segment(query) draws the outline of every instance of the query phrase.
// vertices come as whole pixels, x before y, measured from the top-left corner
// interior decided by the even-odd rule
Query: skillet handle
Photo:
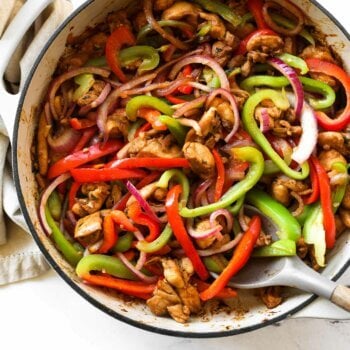
[[[7,135],[12,136],[16,112],[21,91],[24,82],[26,78],[22,71],[20,90],[17,94],[10,94],[6,89],[4,82],[4,74],[9,62],[22,38],[32,24],[42,12],[53,0],[27,0],[10,24],[0,40],[0,50],[1,54],[0,67],[0,101],[3,101],[1,112],[2,123],[0,119],[0,126],[2,133],[7,131]]]
[[[350,311],[350,288],[347,287],[342,285],[338,285],[335,289],[331,297],[331,301],[337,305],[348,311]]]

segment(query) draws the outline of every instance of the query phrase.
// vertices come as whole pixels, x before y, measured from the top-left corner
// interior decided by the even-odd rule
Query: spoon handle
[[[342,285],[338,285],[334,290],[334,292],[333,292],[330,300],[335,304],[339,306],[348,311],[350,311],[350,288],[347,287]]]

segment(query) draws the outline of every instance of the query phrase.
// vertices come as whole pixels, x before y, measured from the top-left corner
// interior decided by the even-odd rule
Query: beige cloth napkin
[[[10,144],[6,127],[0,117],[0,285],[34,277],[46,271],[49,267],[30,235],[23,217],[21,213],[12,177],[12,173],[9,148]],[[51,5],[47,7],[27,32],[12,58],[5,75],[5,79],[10,87],[15,91],[20,82],[20,61],[23,66],[29,67],[45,43],[53,32],[72,10],[72,6],[69,0],[55,0]],[[9,24],[26,0],[0,0],[0,39]],[[1,117],[1,103],[0,105],[0,115]]]

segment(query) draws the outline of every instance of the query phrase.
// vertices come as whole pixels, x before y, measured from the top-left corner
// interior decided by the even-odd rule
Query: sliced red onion
[[[191,101],[179,105],[179,108],[177,108],[173,115],[174,118],[178,118],[184,115],[186,112],[200,108],[203,106],[207,98],[207,96],[204,96],[204,95]]]
[[[202,130],[199,124],[196,120],[184,118],[180,118],[176,120],[183,125],[194,129],[197,136],[202,136]]]
[[[49,91],[49,100],[51,112],[54,118],[58,119],[57,111],[56,111],[54,103],[55,97],[58,90],[63,83],[68,80],[72,78],[81,74],[89,73],[99,75],[107,79],[110,74],[110,71],[102,68],[94,67],[82,67],[80,68],[74,69],[68,72],[63,74],[54,80]]]
[[[198,82],[189,82],[188,85],[189,85],[195,88],[195,89],[202,90],[202,91],[210,93],[213,89],[210,87],[206,85],[202,84]]]
[[[231,106],[234,116],[234,123],[232,129],[229,134],[224,138],[225,142],[229,142],[229,141],[239,128],[239,124],[240,120],[239,111],[236,101],[234,97],[229,90],[229,88],[227,89],[221,88],[213,91],[208,97],[208,98],[206,102],[206,107],[208,108],[216,96],[220,94],[221,95],[225,97],[229,102]]]
[[[170,79],[174,80],[176,76],[183,67],[192,64],[200,64],[209,66],[219,78],[221,86],[221,88],[228,90],[230,89],[230,84],[225,72],[221,66],[212,57],[204,55],[194,55],[185,58],[174,65],[169,75]]]
[[[147,258],[147,254],[144,252],[140,252],[138,261],[137,262],[135,266],[135,269],[140,271],[143,267],[145,263]]]
[[[243,235],[242,233],[239,233],[234,239],[218,248],[211,248],[203,250],[197,250],[198,255],[204,257],[213,255],[225,252],[234,248],[240,241]]]
[[[155,282],[159,279],[158,278],[157,276],[147,276],[136,268],[125,256],[123,253],[118,252],[117,255],[117,256],[130,271],[137,277],[141,280],[145,282],[150,284]]]
[[[215,227],[216,223],[216,218],[220,216],[224,216],[226,220],[226,227],[228,232],[232,232],[231,231],[233,227],[233,217],[231,213],[226,209],[220,209],[211,213],[209,220],[212,227]]]
[[[257,145],[250,139],[238,139],[220,148],[223,151],[227,153],[231,154],[232,147],[233,148],[246,147],[248,146],[257,148]]]
[[[193,196],[194,200],[194,204],[196,208],[197,207],[201,205],[201,199],[206,190],[213,184],[213,178],[208,178],[210,179],[207,179],[203,182],[199,184],[199,185],[196,189]]]
[[[318,132],[317,120],[314,112],[310,105],[304,101],[304,103],[301,115],[301,120],[302,134],[298,145],[293,149],[292,158],[295,161],[299,164],[302,164],[309,159],[317,144]],[[294,95],[290,93],[287,93],[287,96],[292,106],[296,104],[296,99]]]
[[[265,133],[269,131],[271,127],[270,123],[270,119],[269,115],[267,111],[267,108],[263,108],[261,109],[260,120],[260,129],[262,133]]]
[[[52,150],[59,153],[63,153],[70,152],[76,145],[79,141],[81,137],[81,133],[71,128],[67,128],[62,131],[59,131],[58,136],[54,137],[53,138],[51,134],[48,135],[47,140],[47,141],[49,145]]]
[[[76,218],[74,214],[71,210],[68,210],[66,213],[66,215],[71,224],[75,227],[77,222]]]
[[[164,82],[159,82],[151,83],[147,82],[145,86],[140,87],[127,90],[123,92],[122,97],[126,97],[132,95],[138,95],[152,92],[153,91],[159,89],[164,89],[168,87],[173,83],[168,81],[162,81]]]
[[[186,227],[189,235],[194,238],[197,239],[201,239],[208,238],[214,236],[215,236],[223,229],[221,225],[217,225],[207,230],[202,231],[198,231],[194,229],[192,225],[193,223],[193,219],[188,219],[187,222]],[[222,238],[221,234],[220,233],[219,238]]]
[[[172,82],[171,83],[170,85],[165,88],[161,88],[156,91],[156,94],[159,96],[165,96],[173,93],[180,87],[186,84],[187,85],[193,79],[189,78],[180,78],[182,79],[178,79]]]
[[[39,219],[43,228],[47,235],[51,235],[52,231],[46,220],[45,210],[47,203],[48,199],[53,191],[55,190],[57,186],[69,179],[72,176],[68,173],[65,173],[56,178],[44,191],[41,196],[39,208]]]
[[[89,104],[82,107],[80,109],[78,113],[80,115],[84,115],[88,113],[91,109],[96,108],[102,104],[105,101],[111,90],[111,84],[107,83],[102,90],[100,94],[94,101]]]
[[[50,105],[49,102],[46,102],[44,108],[45,117],[47,125],[52,125],[52,117],[50,109]]]
[[[159,219],[158,218],[148,203],[134,185],[129,181],[127,181],[126,186],[131,195],[134,196],[137,201],[149,217],[154,220],[154,221],[159,223]]]
[[[304,102],[304,93],[302,85],[296,73],[293,68],[292,68],[279,58],[274,57],[266,61],[273,67],[285,76],[290,82],[296,97],[295,104],[295,112],[297,117],[299,117],[302,111]]]

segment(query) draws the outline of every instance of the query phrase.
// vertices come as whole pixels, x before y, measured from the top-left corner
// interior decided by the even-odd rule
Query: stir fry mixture
[[[69,36],[66,50],[58,65],[44,102],[34,145],[35,150],[34,165],[40,193],[39,214],[42,226],[63,256],[85,283],[114,289],[125,295],[144,300],[155,316],[169,315],[178,322],[187,322],[191,315],[201,312],[209,300],[223,301],[237,296],[237,291],[227,286],[231,277],[240,271],[251,257],[273,257],[298,255],[316,270],[326,265],[326,252],[334,247],[336,239],[350,223],[350,187],[348,183],[350,100],[350,78],[337,58],[300,9],[287,0],[176,1],[172,0],[144,0],[129,8],[110,13],[105,22],[87,30],[78,37]],[[261,290],[262,301],[271,309],[283,301],[279,286]],[[277,236],[273,237],[262,230],[261,215],[249,216],[246,209],[254,206],[277,227]]]

